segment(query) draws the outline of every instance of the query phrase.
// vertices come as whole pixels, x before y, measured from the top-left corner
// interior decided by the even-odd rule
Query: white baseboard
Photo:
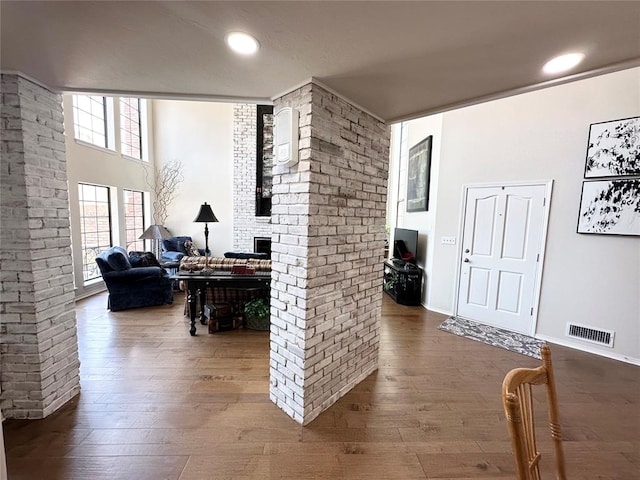
[[[430,307],[427,305],[422,304],[423,307],[428,310],[433,312],[449,316],[453,315],[453,313],[449,311],[445,311],[443,310],[437,309]]]
[[[85,287],[81,290],[76,288],[75,295],[75,300],[78,301],[103,292],[107,290],[106,285],[102,282],[98,282],[98,283]]]
[[[640,366],[640,359],[598,349],[586,344],[568,341],[544,335],[536,335],[535,338],[555,344],[574,349],[609,358],[626,363]]]

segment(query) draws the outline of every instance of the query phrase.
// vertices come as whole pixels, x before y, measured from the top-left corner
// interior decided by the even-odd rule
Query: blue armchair
[[[132,266],[129,256],[122,247],[114,246],[96,256],[96,261],[109,292],[108,307],[111,311],[118,311],[133,308],[173,303],[173,293],[172,282],[164,269],[159,266]]]
[[[185,246],[185,242],[192,242],[192,237],[188,236],[177,236],[162,240],[162,247],[161,260],[164,262],[179,262],[183,256],[192,256]],[[205,255],[205,249],[198,249],[200,255]]]

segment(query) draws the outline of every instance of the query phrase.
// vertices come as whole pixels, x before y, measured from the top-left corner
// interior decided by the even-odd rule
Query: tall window
[[[141,133],[142,129],[141,114],[141,100],[138,98],[120,98],[120,121],[121,143],[121,153],[130,157],[138,159],[142,159],[142,138]]]
[[[112,246],[110,199],[110,192],[108,187],[79,183],[79,199],[83,268],[83,277],[85,281],[100,278],[100,273],[95,260],[96,255]]]
[[[144,197],[143,192],[128,190],[124,190],[124,215],[125,223],[126,243],[128,251],[145,251],[144,240],[138,240],[145,228],[144,215]]]
[[[75,138],[104,148],[109,148],[108,142],[107,102],[105,97],[100,96],[78,95],[73,95],[73,111]]]
[[[257,175],[256,192],[256,216],[271,216],[271,211],[272,186],[273,182],[273,132],[274,128],[273,111],[273,106],[267,105],[257,105],[257,126],[256,171]]]

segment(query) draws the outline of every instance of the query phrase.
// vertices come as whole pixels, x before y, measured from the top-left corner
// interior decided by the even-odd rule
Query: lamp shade
[[[164,226],[160,225],[150,225],[143,233],[138,239],[155,240],[160,240],[165,239],[171,237],[170,233]]]
[[[210,205],[205,202],[200,208],[200,210],[194,222],[204,223],[208,223],[219,222],[212,210]]]

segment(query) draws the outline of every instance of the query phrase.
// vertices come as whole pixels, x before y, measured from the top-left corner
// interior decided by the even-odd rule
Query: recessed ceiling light
[[[242,55],[251,55],[257,52],[259,48],[259,42],[252,36],[242,32],[232,32],[227,35],[225,39],[228,46],[235,52]]]
[[[571,69],[578,65],[584,58],[586,56],[582,53],[569,53],[554,58],[546,63],[543,67],[543,72],[547,74],[553,74],[562,73]]]

